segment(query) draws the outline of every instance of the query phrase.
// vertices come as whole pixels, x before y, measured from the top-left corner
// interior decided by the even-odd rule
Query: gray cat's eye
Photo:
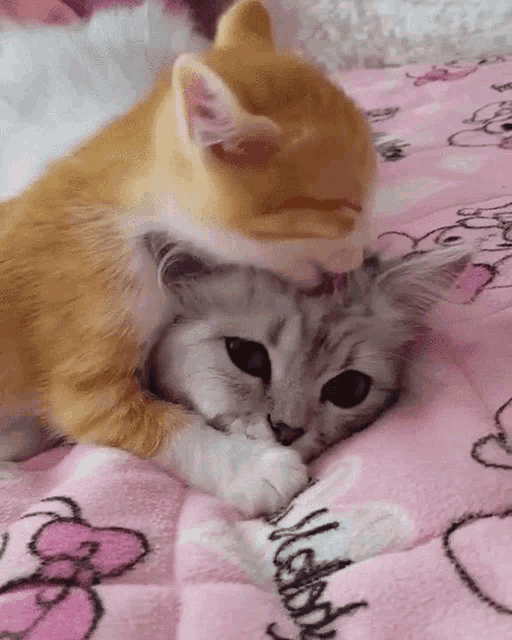
[[[347,370],[334,377],[323,386],[320,401],[323,402],[328,401],[340,408],[352,408],[362,403],[366,398],[370,390],[372,381],[370,376],[355,370]]]
[[[252,376],[260,378],[268,385],[271,379],[271,365],[269,356],[266,347],[260,343],[235,337],[225,337],[226,348],[229,356],[234,365],[242,371]]]

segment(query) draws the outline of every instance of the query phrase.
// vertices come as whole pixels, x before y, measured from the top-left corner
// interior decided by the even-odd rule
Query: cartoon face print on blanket
[[[405,149],[410,145],[398,137],[386,134],[384,131],[378,131],[374,130],[374,141],[376,149],[379,154],[384,161],[395,161],[405,158]],[[369,121],[373,126],[392,118],[399,112],[399,106],[379,108],[366,111],[366,115]]]
[[[51,497],[43,500],[30,512],[21,517],[3,536],[0,542],[0,638],[22,640],[30,638],[67,638],[71,640],[87,640],[99,625],[104,614],[104,607],[95,586],[108,578],[120,577],[143,559],[149,553],[149,546],[144,536],[139,532],[118,527],[96,528],[85,520],[77,503],[69,497]]]
[[[474,204],[467,207],[445,210],[423,219],[416,233],[413,225],[401,231],[385,232],[378,237],[380,246],[393,254],[406,256],[418,252],[428,252],[442,247],[446,248],[464,245],[474,247],[476,254],[471,264],[457,282],[456,301],[460,303],[474,302],[484,291],[488,294],[492,291],[503,295],[503,290],[512,287],[512,195]],[[436,226],[441,220],[443,224]]]
[[[497,55],[478,59],[474,61],[468,60],[454,60],[439,66],[434,65],[419,77],[406,72],[406,77],[414,79],[414,86],[421,87],[431,82],[448,81],[452,81],[464,78],[473,73],[483,66],[506,61],[505,57]]]
[[[472,117],[463,121],[464,124],[473,125],[477,125],[471,128],[459,131],[448,138],[449,145],[460,147],[477,147],[494,146],[508,151],[512,150],[512,100],[504,100],[490,103],[480,108],[473,113]]]

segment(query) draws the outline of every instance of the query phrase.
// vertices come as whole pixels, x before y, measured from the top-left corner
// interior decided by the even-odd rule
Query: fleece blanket
[[[284,32],[289,19],[293,21],[299,46],[333,71],[361,67],[378,68],[423,62],[438,63],[483,54],[487,56],[512,52],[512,6],[508,0],[495,0],[491,3],[484,0],[267,0],[281,8]]]
[[[9,640],[314,640],[501,640],[512,636],[512,340],[512,59],[500,56],[463,63],[349,72],[338,80],[366,107],[375,129],[381,162],[376,224],[380,246],[397,255],[467,242],[477,249],[473,263],[460,279],[450,301],[438,305],[432,316],[432,332],[418,345],[409,386],[399,403],[368,429],[337,446],[311,465],[311,483],[286,510],[266,519],[248,520],[208,495],[194,492],[150,463],[113,449],[84,446],[58,448],[20,464],[3,464],[0,471],[0,637]]]

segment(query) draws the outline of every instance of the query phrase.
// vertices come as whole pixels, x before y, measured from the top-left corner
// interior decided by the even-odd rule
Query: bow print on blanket
[[[24,514],[10,531],[3,534],[0,552],[0,563],[9,561],[9,556],[18,554],[15,573],[19,573],[19,577],[12,576],[0,589],[0,637],[17,639],[54,637],[81,640],[91,637],[104,613],[104,607],[94,587],[106,578],[118,577],[142,560],[148,552],[148,545],[144,536],[138,532],[117,527],[95,528],[83,519],[78,504],[68,497],[44,498],[35,511]],[[23,576],[24,569],[29,571]],[[38,563],[34,569],[34,561]]]

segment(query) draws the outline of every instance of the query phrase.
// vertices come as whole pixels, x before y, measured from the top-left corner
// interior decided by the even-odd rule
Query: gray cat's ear
[[[173,87],[176,93],[176,114],[179,133],[189,152],[195,149],[210,149],[217,158],[237,164],[265,164],[278,149],[281,130],[277,123],[267,117],[253,114],[243,108],[234,93],[221,77],[206,65],[198,56],[191,54],[182,54],[173,65]]]
[[[214,267],[208,260],[203,258],[184,248],[177,246],[172,249],[161,257],[158,269],[158,280],[160,285],[169,289],[180,286],[193,280],[210,275],[213,271]]]
[[[382,315],[388,314],[391,320],[395,319],[398,323],[402,320],[406,323],[422,323],[423,319],[434,303],[447,298],[447,292],[472,259],[472,251],[463,247],[455,249],[438,250],[427,253],[418,253],[388,262],[382,261],[376,256],[371,259],[367,275],[371,282],[372,300],[375,313]]]
[[[144,244],[154,261],[157,267],[158,281],[160,286],[169,289],[182,285],[187,282],[211,274],[216,266],[210,258],[201,255],[188,246],[174,240],[166,232],[150,232],[143,237]]]
[[[344,306],[351,306],[358,303],[367,301],[367,297],[375,281],[385,268],[384,264],[379,253],[369,251],[366,248],[363,253],[363,261],[360,267],[352,271],[339,275],[333,279],[334,290]]]
[[[154,231],[145,234],[142,239],[145,247],[156,264],[159,265],[162,259],[177,243],[171,239],[171,237],[166,232]]]

